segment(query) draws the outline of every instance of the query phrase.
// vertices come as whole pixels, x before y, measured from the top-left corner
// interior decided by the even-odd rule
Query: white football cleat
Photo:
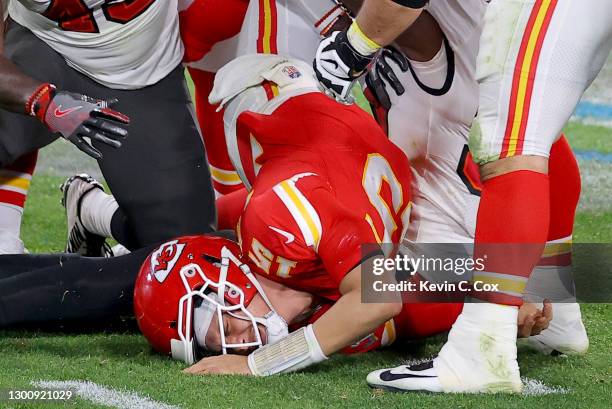
[[[518,308],[514,307],[487,303],[466,303],[461,313],[449,333],[448,339],[436,358],[430,363],[373,372],[367,378],[369,385],[376,387],[383,387],[397,391],[419,391],[457,393],[519,393],[522,387],[517,359],[517,349],[516,345]]]
[[[433,366],[433,361],[428,361],[423,363],[412,365],[402,365],[394,368],[377,370],[369,373],[366,379],[367,384],[373,388],[378,388],[393,391],[417,391],[442,392],[443,390]]]
[[[70,177],[59,187],[63,194],[62,203],[66,210],[68,235],[65,251],[68,253],[74,253],[89,257],[112,257],[112,252],[109,246],[106,242],[106,238],[90,232],[86,229],[81,220],[81,210],[83,198],[90,192],[96,189],[104,190],[103,186],[93,178],[86,174],[81,174]]]
[[[12,233],[3,229],[0,229],[0,255],[19,254],[25,254],[25,249],[23,241]]]
[[[585,328],[583,324],[579,305],[576,303],[553,303],[553,318],[548,328],[537,335],[529,337],[521,343],[526,344],[530,347],[546,355],[556,355],[560,354],[571,355],[581,355],[587,352],[589,345],[589,339]]]

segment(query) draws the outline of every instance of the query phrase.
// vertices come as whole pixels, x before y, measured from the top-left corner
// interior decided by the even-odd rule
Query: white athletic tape
[[[122,391],[102,386],[92,382],[86,381],[32,381],[31,384],[36,387],[55,390],[72,390],[78,397],[100,405],[122,409],[130,409],[134,408],[145,409],[181,409],[177,406],[171,405],[153,400],[130,391]]]

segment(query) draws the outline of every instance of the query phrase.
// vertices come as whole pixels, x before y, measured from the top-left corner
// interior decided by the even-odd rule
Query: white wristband
[[[291,333],[276,343],[263,346],[250,354],[248,357],[248,365],[253,375],[260,376],[265,376],[296,371],[328,359],[322,351],[314,333],[312,325],[307,326]]]

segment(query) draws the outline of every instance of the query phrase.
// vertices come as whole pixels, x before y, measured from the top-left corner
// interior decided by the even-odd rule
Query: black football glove
[[[405,89],[401,82],[398,78],[389,62],[390,61],[394,62],[402,72],[407,72],[409,68],[409,63],[405,55],[391,45],[382,50],[379,57],[366,75],[366,84],[380,105],[388,111],[391,107],[391,102],[387,88],[387,83],[399,97],[405,93]]]
[[[352,102],[351,91],[353,86],[359,77],[365,73],[369,65],[376,57],[376,53],[368,56],[364,56],[355,50],[348,40],[346,31],[338,31],[326,38],[322,39],[317,50],[313,65],[317,78],[326,92],[341,102],[347,103]]]
[[[74,144],[82,151],[95,159],[103,158],[101,152],[93,146],[91,141],[95,141],[114,148],[120,148],[122,139],[127,136],[128,132],[124,126],[129,124],[129,117],[110,108],[119,100],[115,99],[107,101],[94,99],[80,94],[61,91],[56,91],[54,87],[49,84],[44,84],[32,97],[29,103],[28,113],[34,115],[49,128],[52,132],[57,133]]]

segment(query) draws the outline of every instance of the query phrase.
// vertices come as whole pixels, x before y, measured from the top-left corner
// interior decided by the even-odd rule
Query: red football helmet
[[[206,348],[203,340],[209,328],[213,315],[217,314],[222,350],[225,354],[228,348],[258,347],[263,344],[256,325],[261,324],[266,328],[268,342],[273,342],[288,333],[287,324],[275,311],[256,278],[247,265],[241,261],[239,244],[227,239],[213,236],[186,236],[163,244],[148,256],[141,268],[135,284],[134,299],[135,315],[140,329],[155,350],[191,364],[195,362],[197,345]],[[255,341],[229,345],[225,339],[222,316],[224,312],[237,318],[250,321],[256,337]],[[246,308],[258,292],[271,310],[265,317],[254,317]],[[200,335],[195,342],[196,333]]]

